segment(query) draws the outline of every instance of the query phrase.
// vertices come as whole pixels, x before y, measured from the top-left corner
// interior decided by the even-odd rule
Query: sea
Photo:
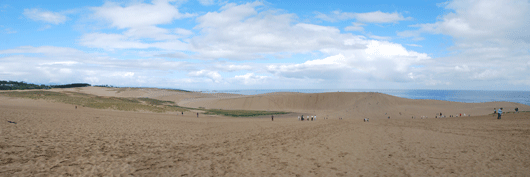
[[[494,91],[472,90],[416,90],[394,89],[383,90],[373,89],[262,89],[264,90],[256,89],[254,90],[225,90],[203,91],[201,92],[212,93],[226,93],[248,95],[254,95],[277,92],[288,92],[311,93],[338,92],[373,92],[382,93],[399,97],[413,99],[426,99],[450,101],[470,103],[490,102],[501,101],[514,102],[524,104],[530,106],[530,91]]]

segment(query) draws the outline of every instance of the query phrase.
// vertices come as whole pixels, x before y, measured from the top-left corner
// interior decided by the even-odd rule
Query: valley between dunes
[[[530,112],[512,113],[516,106],[521,111],[530,111],[530,106],[510,102],[464,103],[430,100],[413,100],[377,93],[351,93],[341,92],[308,94],[300,93],[275,93],[250,96],[227,94],[212,94],[145,88],[114,88],[86,87],[71,89],[53,89],[48,91],[59,93],[95,95],[105,98],[148,98],[167,101],[189,109],[183,113],[175,111],[153,112],[144,110],[128,111],[109,109],[97,109],[86,106],[68,104],[52,100],[11,97],[0,94],[0,176],[530,176]],[[267,115],[252,117],[232,117],[203,114],[205,109],[283,111],[290,113],[274,116],[274,121]],[[500,121],[493,114],[493,108],[503,107],[506,112]],[[298,121],[297,116],[317,116],[317,121]],[[447,116],[465,114],[460,118]],[[446,118],[434,118],[442,113]],[[364,122],[363,118],[369,118],[370,122]],[[154,105],[158,108],[164,105]]]

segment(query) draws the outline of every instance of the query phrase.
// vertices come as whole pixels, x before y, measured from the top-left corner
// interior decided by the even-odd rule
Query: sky
[[[124,87],[153,87],[195,90],[258,89],[433,89],[456,90],[517,90],[530,91],[530,0],[460,0],[440,1],[432,0],[402,1],[333,1],[279,0],[257,1],[183,0],[144,0],[73,1],[65,0],[33,1],[0,0],[0,80],[9,80],[40,84],[88,83],[94,85],[110,85]]]

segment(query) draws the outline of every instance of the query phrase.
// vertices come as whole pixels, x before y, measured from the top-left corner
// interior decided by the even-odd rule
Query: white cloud
[[[315,17],[323,20],[333,22],[345,20],[354,19],[356,15],[356,13],[346,12],[342,12],[339,10],[334,10],[336,11],[332,11],[329,15],[318,12],[315,13],[317,14]]]
[[[432,23],[414,25],[411,27],[419,27],[419,30],[413,31],[405,31],[403,36],[409,36],[416,35],[420,33],[429,33],[450,35],[458,40],[463,39],[480,40],[485,41],[502,38],[516,39],[520,39],[524,41],[530,41],[530,31],[526,30],[530,19],[526,17],[530,16],[530,3],[526,1],[493,1],[481,0],[477,1],[465,0],[460,0],[456,1],[452,1],[446,4],[445,8],[451,12],[440,17],[438,22]]]
[[[421,45],[415,44],[406,44],[404,45],[415,47],[423,47]]]
[[[0,76],[15,79],[40,83],[58,82],[67,83],[84,81],[93,84],[108,84],[138,86],[143,85],[173,87],[178,84],[193,85],[200,87],[240,87],[255,88],[259,86],[290,88],[340,87],[345,82],[349,88],[369,87],[378,88],[376,83],[386,86],[427,85],[437,88],[448,86],[465,89],[470,82],[502,85],[508,83],[523,87],[530,82],[525,76],[530,74],[530,33],[527,29],[530,13],[528,1],[506,1],[501,3],[490,1],[451,1],[443,5],[449,12],[430,23],[413,25],[416,30],[402,31],[397,34],[421,40],[424,33],[447,35],[452,37],[454,45],[448,48],[447,56],[431,59],[428,54],[408,50],[402,46],[423,47],[416,44],[398,44],[389,41],[390,37],[373,35],[369,32],[364,32],[364,25],[372,23],[394,23],[412,19],[397,12],[389,13],[379,11],[364,13],[334,11],[329,14],[318,13],[316,17],[328,21],[355,20],[342,31],[361,31],[362,35],[341,32],[339,28],[300,22],[296,14],[272,8],[259,1],[242,4],[227,3],[217,11],[207,12],[185,23],[197,22],[193,29],[183,27],[178,20],[196,15],[178,11],[179,2],[163,0],[135,1],[122,4],[107,2],[102,6],[91,8],[91,17],[105,22],[107,29],[96,29],[80,36],[77,42],[82,46],[105,50],[95,50],[102,52],[123,49],[140,49],[118,51],[108,55],[99,53],[88,53],[72,48],[48,46],[35,47],[25,46],[0,51]],[[66,22],[64,20],[53,21],[48,18],[39,20],[53,25]],[[38,10],[34,14],[48,13],[54,15],[61,13]],[[184,62],[191,59],[206,59],[202,61]],[[248,60],[261,59],[261,60],[238,62],[232,60]],[[433,47],[415,48],[429,51]],[[136,58],[142,57],[147,59],[126,59],[127,57]]]
[[[115,27],[119,29],[127,29],[122,33],[109,33],[93,32],[82,35],[79,41],[81,45],[94,48],[101,48],[106,50],[123,49],[143,49],[154,48],[174,51],[187,49],[189,44],[184,43],[179,39],[194,34],[189,30],[180,28],[172,29],[168,29],[156,26],[157,25],[173,23],[173,20],[191,17],[196,15],[187,13],[183,14],[179,12],[176,6],[167,0],[154,0],[150,3],[134,2],[123,6],[120,4],[112,2],[106,2],[102,7],[93,7],[93,17],[97,19],[101,19],[110,23],[110,27]]]
[[[337,11],[333,11],[329,14],[325,14],[317,12],[316,18],[323,19],[321,20],[333,22],[347,20],[351,19],[355,19],[359,22],[372,23],[396,23],[400,21],[408,20],[412,20],[412,17],[404,17],[400,14],[396,12],[392,13],[387,13],[379,11],[378,11],[363,13],[342,12],[338,10]],[[352,26],[352,28],[354,27],[356,26]]]
[[[67,20],[67,17],[66,16],[56,12],[47,11],[38,9],[24,9],[23,15],[26,16],[26,17],[36,21],[42,21],[48,23],[55,24],[55,25],[63,23]]]
[[[177,34],[183,36],[188,36],[193,34],[193,32],[189,30],[181,28],[177,28],[173,31]]]
[[[143,26],[145,27],[141,27],[131,28],[129,29],[123,33],[127,38],[134,39],[140,39],[144,38],[149,39],[160,41],[161,40],[174,40],[179,38],[179,36],[169,34],[172,32],[169,30],[164,28],[160,28],[155,26]]]
[[[371,34],[367,34],[367,37],[378,40],[385,40],[387,41],[392,39],[392,37],[386,36],[379,36]]]
[[[123,49],[141,49],[156,48],[170,50],[185,50],[188,46],[184,43],[179,40],[169,40],[160,42],[156,42],[148,43],[134,37],[130,37],[126,35],[118,34],[94,33],[89,33],[83,35],[79,41],[80,44],[84,46],[96,48],[101,48],[106,50]]]
[[[0,54],[14,54],[35,53],[39,53],[44,54],[50,56],[76,56],[84,54],[84,52],[76,49],[63,47],[47,46],[36,47],[30,46],[23,46],[16,48],[12,49],[0,50]]]
[[[319,79],[340,81],[348,80],[365,79],[384,80],[396,82],[411,82],[410,73],[414,70],[412,66],[416,64],[420,64],[431,59],[427,54],[419,53],[412,51],[408,51],[402,46],[398,44],[382,41],[371,40],[366,42],[366,49],[326,51],[332,56],[322,59],[310,60],[300,64],[277,64],[269,65],[267,69],[269,72],[281,77],[294,78],[300,78]]]
[[[12,49],[0,50],[2,64],[0,67],[0,74],[2,77],[34,83],[63,83],[88,82],[91,84],[108,84],[124,86],[140,86],[143,84],[147,84],[151,86],[168,86],[168,79],[164,79],[171,75],[172,73],[181,71],[184,73],[190,68],[194,68],[193,64],[172,61],[154,58],[152,59],[139,59],[131,60],[115,59],[102,54],[96,54],[86,53],[75,49],[62,47],[46,46],[38,47],[26,46]],[[175,82],[173,86],[176,86],[181,83]],[[140,82],[142,80],[151,82]]]
[[[352,26],[348,26],[344,28],[346,29],[343,30],[348,31],[364,31],[364,27],[361,26],[365,26],[365,24],[356,22],[352,22]]]
[[[471,77],[471,79],[484,80],[491,80],[497,78],[499,78],[499,71],[493,70],[485,70],[479,73],[474,73]]]
[[[355,17],[358,21],[362,22],[371,23],[395,23],[399,21],[410,20],[413,18],[409,17],[404,17],[400,14],[396,12],[392,13],[386,13],[379,11],[374,11],[376,12],[360,13],[356,13]]]
[[[229,72],[239,71],[244,70],[249,70],[253,69],[253,67],[249,65],[239,65],[229,64],[223,63],[225,64],[218,64],[213,67],[214,68],[217,70]]]
[[[263,84],[264,81],[270,77],[266,76],[260,76],[256,75],[253,73],[248,73],[244,75],[238,75],[234,77],[235,80],[244,84],[244,85],[248,85]]]
[[[57,61],[59,62],[54,62],[44,63],[38,64],[41,65],[62,65],[71,66],[79,63],[80,62],[72,61]]]
[[[344,39],[360,38],[349,34],[341,34],[339,28],[303,23],[295,23],[296,15],[290,14],[280,13],[274,10],[267,10],[257,11],[257,6],[262,6],[262,2],[253,2],[240,5],[232,4],[228,4],[222,7],[220,12],[210,12],[197,18],[199,24],[194,28],[200,30],[201,35],[191,38],[190,43],[194,52],[197,52],[196,58],[210,59],[225,58],[229,59],[242,60],[258,59],[270,55],[275,55],[279,53],[304,53],[321,50],[327,48],[347,48],[352,49],[365,47],[361,45],[344,45]]]
[[[82,36],[80,40],[80,44],[88,47],[101,48],[109,50],[116,49],[126,49],[131,48],[142,49],[149,48],[149,45],[141,42],[142,41],[129,39],[127,36],[119,34],[92,33],[90,33]]]
[[[417,40],[424,39],[421,33],[438,34],[447,35],[453,38],[454,45],[448,48],[451,53],[446,57],[441,57],[426,65],[424,73],[434,79],[442,82],[446,82],[450,81],[457,86],[462,85],[468,85],[470,81],[489,81],[493,84],[505,80],[510,80],[506,83],[517,83],[522,84],[527,83],[521,75],[530,75],[530,70],[520,65],[530,60],[530,31],[527,24],[530,24],[530,2],[526,1],[499,1],[477,0],[454,0],[443,4],[443,7],[450,12],[439,17],[437,21],[433,23],[419,24],[411,26],[419,29],[399,32],[398,35],[405,37],[412,37]],[[433,73],[426,72],[428,70]]]
[[[153,0],[152,4],[142,3],[134,3],[124,7],[119,4],[111,2],[106,2],[102,7],[95,7],[91,9],[94,11],[94,16],[98,18],[102,18],[110,22],[113,27],[121,28],[133,28],[157,25],[160,24],[166,24],[171,23],[174,19],[186,18],[194,16],[194,14],[185,13],[185,14],[180,13],[175,5],[173,5],[167,0]]]
[[[198,0],[200,4],[208,6],[206,5],[213,5],[215,2],[215,0]]]
[[[223,79],[221,75],[216,71],[202,70],[198,70],[200,71],[195,71],[188,73],[188,76],[195,77],[205,77],[211,79],[211,81],[215,82],[216,83],[220,83]]]
[[[157,54],[153,56],[160,57],[174,58],[181,59],[187,58],[190,56],[185,53],[181,52],[176,52],[174,53],[158,54]]]

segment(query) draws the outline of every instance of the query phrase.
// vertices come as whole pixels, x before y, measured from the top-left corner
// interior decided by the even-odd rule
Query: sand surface
[[[385,95],[355,94],[332,97],[340,103],[328,101],[323,104],[316,103],[299,106],[296,100],[289,107],[290,101],[276,102],[291,110],[303,113],[335,113],[330,119],[301,122],[297,120],[298,113],[275,116],[274,122],[267,116],[255,118],[236,118],[200,115],[198,119],[194,112],[185,112],[184,116],[171,113],[144,113],[81,108],[75,109],[72,105],[36,100],[0,97],[0,176],[228,176],[530,176],[530,113],[506,114],[499,120],[489,114],[494,107],[519,106],[521,111],[529,111],[528,106],[506,102],[472,104],[401,99]],[[215,96],[181,96],[182,100],[196,98],[186,104],[199,106],[199,102],[212,107],[228,104],[227,100],[232,100],[228,107],[254,109],[256,104],[268,109],[287,109],[262,100],[275,100],[264,98],[274,95],[262,95],[261,100],[256,97],[229,96],[211,99]],[[480,116],[435,119],[433,115],[426,119],[410,119],[408,115],[432,114],[439,110],[450,112],[470,111]],[[278,94],[288,99],[313,99],[314,95],[301,95],[294,93]],[[396,116],[390,119],[378,117],[386,111]],[[387,104],[378,109],[370,109],[367,105]],[[240,99],[251,99],[254,103],[239,104]],[[363,122],[362,117],[374,115],[369,122]],[[395,113],[405,109],[400,117]],[[338,97],[349,98],[352,102]],[[339,107],[342,103],[350,106]],[[341,121],[336,117],[345,117]]]

